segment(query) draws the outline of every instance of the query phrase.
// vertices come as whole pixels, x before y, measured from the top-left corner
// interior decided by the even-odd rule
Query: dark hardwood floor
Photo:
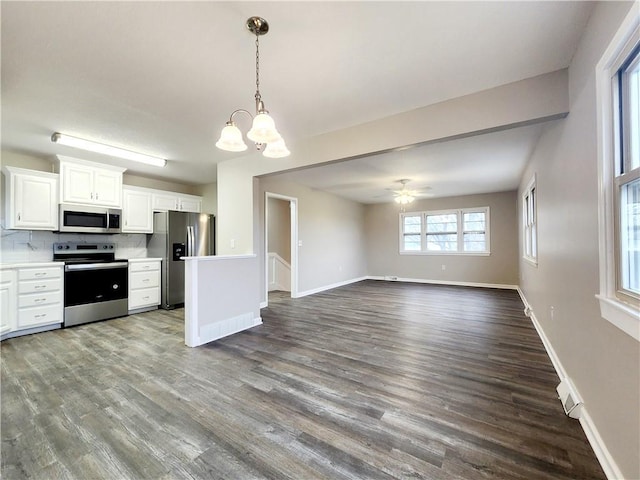
[[[578,422],[565,416],[554,391],[558,379],[516,291],[366,281],[295,300],[280,292],[270,295],[270,306],[262,311],[264,325],[193,350],[183,345],[183,310],[151,312],[109,321],[8,340],[2,343],[1,478],[6,479],[304,479],[605,479]]]

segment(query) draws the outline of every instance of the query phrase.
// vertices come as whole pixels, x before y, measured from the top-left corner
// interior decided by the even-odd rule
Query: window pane
[[[470,234],[466,233],[464,235],[464,251],[486,251],[485,234],[483,233],[474,233]]]
[[[625,132],[627,136],[628,147],[629,165],[630,169],[634,169],[640,167],[640,61],[636,60],[625,73],[628,92],[628,103],[622,107],[628,109],[628,127]]]
[[[427,215],[426,229],[428,233],[447,232],[457,232],[457,214],[453,213],[454,214]]]
[[[407,251],[421,251],[421,234],[415,235],[404,235],[403,239],[404,241],[404,245],[403,249]]]
[[[457,234],[427,234],[427,251],[457,251]]]
[[[485,231],[485,212],[471,212],[469,213],[464,213],[463,218],[464,231]]]
[[[408,216],[404,217],[404,233],[416,233],[421,234],[421,216]]]
[[[622,288],[640,295],[640,178],[621,186],[621,229],[620,233],[621,237],[621,253],[620,257],[621,263],[621,272]]]

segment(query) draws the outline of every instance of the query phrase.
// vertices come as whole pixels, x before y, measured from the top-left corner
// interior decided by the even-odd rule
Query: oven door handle
[[[89,270],[106,269],[123,269],[128,267],[128,262],[113,262],[111,263],[101,263],[85,264],[81,264],[65,265],[65,271]]]

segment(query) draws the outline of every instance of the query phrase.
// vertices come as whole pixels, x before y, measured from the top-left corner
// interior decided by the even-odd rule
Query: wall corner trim
[[[621,480],[625,478],[611,455],[594,422],[588,412],[587,401],[582,410],[581,417],[579,421],[592,448],[608,480]],[[529,311],[529,316],[541,340],[559,378],[562,379],[569,377],[550,341],[546,335],[533,310],[520,287],[516,287],[518,292],[525,307],[525,312]]]

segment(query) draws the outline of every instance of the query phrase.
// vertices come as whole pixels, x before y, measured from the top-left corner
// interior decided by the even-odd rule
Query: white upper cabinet
[[[121,228],[123,233],[153,233],[153,222],[152,193],[146,190],[125,186],[123,189],[123,220]]]
[[[124,168],[117,167],[79,160],[68,157],[58,156],[60,167],[61,190],[60,201],[64,203],[73,203],[119,207],[122,208],[122,183]]]
[[[5,181],[6,228],[11,229],[46,230],[52,231],[58,229],[58,174],[29,170],[8,166],[3,168]]]
[[[192,195],[169,192],[162,191],[158,191],[153,193],[153,211],[179,211],[200,213],[202,206],[202,197]]]

